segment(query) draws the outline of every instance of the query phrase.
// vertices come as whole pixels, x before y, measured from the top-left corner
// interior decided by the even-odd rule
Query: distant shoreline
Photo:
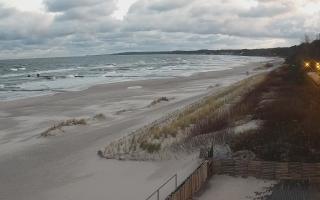
[[[208,49],[190,50],[175,50],[169,51],[171,50],[155,51],[126,51],[114,53],[99,54],[85,55],[76,55],[64,56],[42,57],[19,58],[0,59],[0,62],[3,61],[26,60],[31,59],[46,59],[50,58],[54,59],[65,58],[69,58],[88,57],[95,56],[118,55],[153,55],[158,54],[193,55],[223,55],[246,56],[269,57],[287,57],[295,46],[291,47],[277,47],[271,48],[249,49],[246,48],[242,49],[228,49],[212,50]]]
[[[185,50],[163,51],[141,51],[123,52],[111,54],[112,55],[149,55],[160,54],[187,55],[224,55],[243,56],[247,56],[268,57],[286,57],[288,52],[289,51],[291,47],[280,47],[276,48],[272,48],[252,49],[235,49],[213,50],[204,49],[200,50]]]

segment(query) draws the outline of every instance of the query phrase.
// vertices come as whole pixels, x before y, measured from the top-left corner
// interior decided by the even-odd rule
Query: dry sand
[[[83,91],[61,93],[49,96],[44,96],[0,103],[0,199],[9,200],[58,200],[62,199],[75,200],[102,199],[115,200],[132,199],[144,199],[159,185],[166,179],[177,172],[181,182],[198,164],[197,155],[190,155],[182,158],[177,161],[142,162],[120,161],[101,159],[96,155],[97,150],[114,140],[119,138],[159,118],[193,102],[207,95],[209,91],[213,92],[247,77],[246,71],[250,71],[250,76],[263,71],[252,70],[258,67],[263,63],[253,63],[253,64],[228,70],[216,72],[199,73],[190,77],[139,81],[117,83],[95,86]],[[85,118],[92,117],[100,112],[107,116],[105,120],[82,126],[68,127],[66,131],[56,136],[44,138],[38,135],[58,121],[73,118]],[[147,107],[153,100],[163,96],[174,98],[170,101],[160,103],[154,106]],[[282,59],[274,59],[275,64],[280,64]]]
[[[264,180],[258,179],[251,177],[246,178],[226,176],[224,175],[217,175],[212,177],[206,189],[199,198],[195,198],[198,200],[250,200],[261,199],[257,197],[264,197],[264,195],[270,195],[270,192],[267,190],[271,187],[276,184],[276,181]]]

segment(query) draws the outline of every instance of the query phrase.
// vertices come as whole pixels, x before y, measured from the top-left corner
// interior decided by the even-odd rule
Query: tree
[[[306,34],[305,35],[304,42],[308,44],[311,42],[310,36]]]

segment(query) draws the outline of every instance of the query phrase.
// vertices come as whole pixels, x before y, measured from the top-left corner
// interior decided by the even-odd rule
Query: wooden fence
[[[175,192],[174,192],[165,199],[168,200],[187,200],[192,199],[193,195],[197,193],[202,187],[205,184],[209,177],[212,170],[208,170],[210,169],[210,161],[204,161],[184,182],[177,188]]]
[[[227,174],[233,176],[240,176],[245,177],[252,176],[257,178],[275,180],[303,180],[320,183],[320,163],[310,163],[288,162],[279,162],[257,161],[223,160],[211,160],[212,166],[211,173],[218,174]]]

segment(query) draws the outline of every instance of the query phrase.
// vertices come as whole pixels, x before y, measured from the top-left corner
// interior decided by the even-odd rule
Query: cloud
[[[252,7],[248,10],[244,12],[239,14],[239,16],[244,17],[251,17],[255,18],[264,17],[270,18],[271,17],[275,17],[279,15],[284,15],[292,11],[294,11],[294,7],[293,7],[292,3],[286,2],[279,2],[275,3],[275,1],[271,0],[266,0],[262,1],[260,0],[257,5]]]
[[[45,9],[40,12],[24,11],[14,8],[10,8],[0,4],[0,58],[15,57],[32,57],[78,55],[108,53],[124,51],[194,49],[245,48],[280,46],[286,46],[298,43],[306,32],[314,34],[320,31],[320,0],[309,1],[305,0],[216,0],[212,1],[204,0],[129,0],[133,4],[124,17],[114,17],[119,9],[117,0],[44,0],[42,5]],[[121,0],[122,4],[126,0]]]
[[[26,39],[26,40],[34,38],[40,38],[44,36],[49,32],[51,24],[53,20],[53,17],[47,14],[40,13],[26,12],[22,12],[12,8],[7,8],[0,5],[0,18],[1,16],[0,25],[0,41],[7,40],[21,40]]]
[[[44,3],[49,11],[52,12],[64,12],[69,10],[72,9],[84,7],[90,7],[93,5],[97,5],[105,3],[103,2],[108,2],[108,0],[45,0]]]
[[[170,6],[166,0],[161,4],[157,1],[141,0],[131,8],[127,17],[127,22],[125,26],[126,30],[137,31],[158,30],[166,32],[181,32],[203,34],[221,34],[245,37],[259,37],[282,38],[291,38],[303,34],[306,30],[306,20],[308,16],[301,13],[297,12],[295,6],[285,1],[248,1],[245,3],[239,0],[218,0],[214,1],[198,0],[187,1],[183,6],[179,6],[175,9],[161,9],[167,12],[155,12],[153,7],[175,7],[174,5]],[[316,21],[316,18],[307,20],[309,21]],[[291,26],[290,24],[295,25],[295,27]]]
[[[168,0],[154,0],[151,5],[150,3],[148,9],[157,12],[164,12],[173,10],[180,9],[187,5],[191,2],[188,0],[174,0],[176,1]],[[142,2],[145,3],[147,2]]]

